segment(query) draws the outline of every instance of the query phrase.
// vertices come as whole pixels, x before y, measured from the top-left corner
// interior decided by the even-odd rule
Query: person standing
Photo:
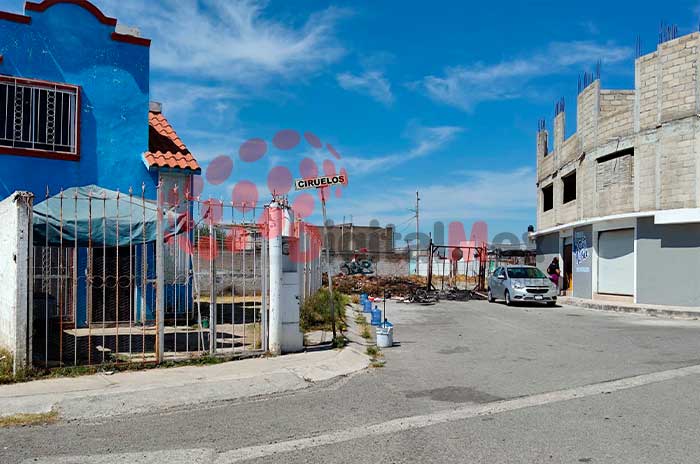
[[[559,262],[559,257],[554,257],[547,270],[547,274],[548,274],[551,281],[556,285],[559,293],[559,284],[561,273]]]

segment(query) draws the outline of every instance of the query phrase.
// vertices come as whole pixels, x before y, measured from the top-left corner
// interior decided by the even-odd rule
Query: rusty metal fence
[[[195,201],[195,216],[205,220],[194,228],[194,242],[198,245],[194,248],[193,261],[193,308],[199,318],[205,318],[198,324],[209,329],[208,338],[200,340],[211,353],[225,353],[233,355],[258,354],[267,350],[268,285],[269,285],[267,240],[264,231],[265,224],[256,222],[264,208],[251,207],[208,200],[204,202]]]
[[[264,223],[259,222],[263,208],[191,198],[186,191],[170,184],[167,190],[159,186],[156,200],[147,199],[145,187],[125,193],[111,192],[94,186],[46,194],[45,200],[35,207],[33,221],[33,250],[28,281],[30,297],[30,348],[34,365],[46,368],[114,363],[148,363],[210,355],[240,356],[258,354],[267,350],[268,284],[268,249]]]

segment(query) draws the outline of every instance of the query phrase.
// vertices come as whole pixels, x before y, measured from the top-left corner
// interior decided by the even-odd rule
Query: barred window
[[[78,87],[74,86],[0,76],[0,148],[5,147],[15,149],[10,153],[41,155],[41,154],[78,155],[78,130],[79,124]]]

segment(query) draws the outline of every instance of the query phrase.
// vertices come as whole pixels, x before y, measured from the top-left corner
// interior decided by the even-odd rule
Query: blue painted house
[[[40,2],[26,1],[24,15],[0,11],[0,156],[3,168],[0,172],[0,199],[16,191],[34,192],[36,206],[47,199],[47,190],[55,206],[56,196],[61,190],[93,185],[110,192],[121,191],[123,206],[129,189],[140,199],[143,185],[146,200],[155,201],[159,182],[163,192],[191,190],[192,176],[200,173],[200,166],[163,115],[160,105],[149,102],[149,41],[133,32],[124,34],[116,19],[105,16],[97,7],[85,0],[44,0]],[[153,319],[153,251],[146,243],[124,247],[104,241],[103,246],[69,248],[64,243],[43,247],[35,241],[34,309],[46,307],[45,318],[34,323],[59,327],[60,336],[78,334],[80,329],[120,325],[128,318],[130,324],[146,324]],[[165,304],[172,313],[187,309],[189,288],[176,288],[177,277],[173,276]],[[123,284],[108,284],[121,269]],[[34,350],[52,351],[54,340]],[[99,275],[105,268],[109,274],[102,282]],[[189,209],[185,201],[177,212]],[[121,301],[117,289],[122,288]],[[65,355],[63,345],[58,349]]]

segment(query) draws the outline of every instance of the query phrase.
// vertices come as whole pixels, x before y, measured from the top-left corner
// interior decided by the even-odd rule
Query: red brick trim
[[[27,1],[25,5],[25,10],[39,12],[43,12],[49,8],[57,4],[73,4],[82,7],[91,13],[102,23],[111,26],[117,26],[117,19],[105,16],[101,10],[87,0],[44,0],[40,3],[38,3]]]
[[[31,17],[7,12],[0,11],[0,20],[5,20],[19,23],[24,24],[31,24]]]
[[[112,40],[120,42],[128,43],[130,44],[143,46],[150,47],[151,43],[151,40],[145,38],[137,37],[125,34],[121,34],[114,31],[111,35]]]
[[[58,89],[74,91],[79,94],[80,86],[73,85],[69,84],[42,80],[10,76],[8,75],[0,75],[0,81],[5,82],[17,82],[22,84],[35,85],[40,85],[50,87],[54,87]]]

